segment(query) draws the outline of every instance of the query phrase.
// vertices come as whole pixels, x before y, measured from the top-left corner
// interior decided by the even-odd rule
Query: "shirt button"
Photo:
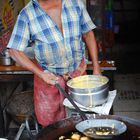
[[[65,65],[68,65],[68,62],[65,62]]]

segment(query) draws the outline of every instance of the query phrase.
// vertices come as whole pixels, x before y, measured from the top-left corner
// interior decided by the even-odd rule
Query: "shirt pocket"
[[[59,48],[57,43],[48,43],[50,42],[45,43],[47,42],[43,43],[42,42],[37,44],[36,45],[36,51],[39,58],[40,56],[40,59],[42,63],[46,63],[48,65],[52,65],[52,66],[57,64],[62,63],[61,54],[60,48]]]
[[[69,30],[70,37],[71,36],[79,36],[79,34],[81,34],[80,18],[80,17],[75,9],[73,10],[69,10],[69,13],[67,15],[67,19]]]

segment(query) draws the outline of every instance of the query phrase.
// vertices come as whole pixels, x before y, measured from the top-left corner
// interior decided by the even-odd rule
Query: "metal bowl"
[[[118,136],[125,132],[127,130],[127,126],[121,121],[120,121],[113,119],[88,119],[90,120],[86,120],[82,121],[76,125],[76,129],[82,133],[84,133],[86,136],[97,139],[111,139],[116,136]],[[96,134],[96,131],[93,131],[93,128],[98,128],[99,133],[100,132],[101,132],[105,131],[110,133],[102,134]],[[91,130],[87,133],[85,133],[85,129],[86,130],[90,128]]]
[[[73,99],[80,104],[86,107],[92,107],[105,103],[107,100],[109,89],[109,79],[107,77],[99,75],[84,75],[86,76],[81,76],[72,79],[67,82],[68,90],[68,91]]]

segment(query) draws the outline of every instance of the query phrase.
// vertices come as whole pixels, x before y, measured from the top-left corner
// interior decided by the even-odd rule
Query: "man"
[[[65,90],[66,88],[66,82],[69,77],[74,77],[79,76],[85,74],[86,66],[84,55],[84,44],[82,40],[85,42],[90,54],[93,65],[93,74],[100,74],[100,71],[98,61],[96,43],[94,35],[92,31],[96,26],[92,22],[81,0],[31,0],[27,6],[20,12],[10,40],[8,46],[10,54],[15,61],[35,74],[34,81],[34,98],[35,112],[39,123],[43,126],[47,125],[61,119],[65,117],[65,110],[63,105],[63,101],[64,97],[53,84],[53,81],[57,81]],[[28,45],[30,40],[32,39],[35,56],[36,64],[28,58],[24,52],[25,49]]]

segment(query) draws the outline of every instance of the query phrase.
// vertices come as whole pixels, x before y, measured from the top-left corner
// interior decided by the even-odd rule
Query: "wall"
[[[82,0],[84,3],[86,6],[86,0]]]
[[[117,28],[117,34],[115,34],[116,41],[126,43],[139,43],[139,36],[136,34],[139,34],[140,28],[140,0],[125,0],[119,1],[115,0],[113,6],[114,22]]]
[[[30,0],[24,0],[24,4],[26,5]]]
[[[122,0],[122,2],[116,1],[114,1],[113,7],[114,11],[115,21],[117,23],[127,22],[132,21],[136,21],[139,17],[140,13],[139,15],[139,9],[140,1],[138,0],[133,1],[127,0]]]
[[[23,0],[0,0],[0,52],[5,48],[8,42],[11,35],[12,30],[16,20],[17,16],[19,12],[22,8],[24,5],[24,4]]]

